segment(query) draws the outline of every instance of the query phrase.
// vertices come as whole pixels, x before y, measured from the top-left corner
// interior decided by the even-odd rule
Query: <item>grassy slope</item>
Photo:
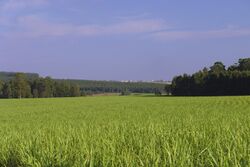
[[[144,166],[214,166],[250,166],[250,97],[138,97],[134,96],[126,97],[116,96],[112,97],[92,97],[78,98],[44,99],[0,100],[0,166],[29,166]]]

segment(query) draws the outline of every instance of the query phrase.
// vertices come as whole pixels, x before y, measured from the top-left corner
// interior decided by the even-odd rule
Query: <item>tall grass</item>
[[[43,166],[47,167],[56,166],[60,167],[99,166],[168,166],[172,167],[223,166],[250,166],[250,97],[134,97],[120,97],[94,97],[76,98],[46,99],[0,100],[0,166]]]

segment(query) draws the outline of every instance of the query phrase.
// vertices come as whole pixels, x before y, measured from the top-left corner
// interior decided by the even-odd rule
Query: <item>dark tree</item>
[[[5,83],[3,86],[3,91],[2,89],[3,94],[3,98],[12,98],[13,97],[11,85],[10,83]]]
[[[79,85],[76,84],[72,84],[70,88],[70,96],[73,97],[79,97],[81,95],[80,90],[80,89]]]
[[[45,78],[41,78],[35,79],[32,83],[31,81],[31,85],[33,96],[33,97],[37,97],[44,98],[53,97],[54,95],[54,82],[51,78],[47,77]]]
[[[13,97],[18,98],[22,98],[31,97],[31,89],[29,84],[27,80],[25,75],[22,73],[17,73],[15,76],[15,77],[11,83],[12,85],[12,89]]]
[[[3,83],[0,79],[0,98],[3,97],[3,93],[4,81]]]
[[[238,69],[241,71],[249,71],[250,69],[250,58],[247,58],[243,59],[239,59],[238,64],[239,62],[239,66]]]
[[[124,89],[121,93],[121,96],[127,96],[131,94],[131,93],[128,89]]]
[[[231,65],[226,71],[225,65],[221,62],[217,62],[211,67],[209,71],[206,69],[193,74],[194,75],[189,75],[183,74],[185,75],[175,77],[172,82],[171,91],[173,95],[179,95],[186,96],[193,95],[191,96],[198,95],[250,95],[250,59],[240,59],[238,64]]]
[[[56,82],[55,85],[55,97],[70,97],[70,86],[69,82],[64,81],[62,82]]]
[[[166,84],[168,85],[165,85],[165,91],[167,95],[171,95],[171,91],[172,87],[170,84]]]
[[[221,62],[215,62],[213,66],[210,67],[210,72],[214,72],[212,73],[218,74],[225,71],[226,69],[225,70],[225,65]]]

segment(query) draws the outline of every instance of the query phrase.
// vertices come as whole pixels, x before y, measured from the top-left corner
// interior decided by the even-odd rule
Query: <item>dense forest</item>
[[[17,73],[15,72],[0,72],[0,80],[5,82],[8,81],[12,80],[14,77],[15,79],[15,77]],[[39,74],[35,73],[22,73],[25,74],[26,79],[31,80],[33,80],[39,78]]]
[[[33,75],[26,75],[23,73],[16,73],[15,75],[7,80],[3,81],[0,81],[0,97],[3,98],[37,98],[58,97],[76,97],[81,95],[80,91],[80,87],[76,84],[67,82],[59,82],[54,80],[49,77],[44,78],[35,76],[33,79]]]
[[[163,83],[158,83],[138,82],[128,82],[108,81],[101,81],[81,80],[56,80],[59,81],[66,81],[70,83],[78,84],[80,87],[82,93],[89,94],[108,93],[120,93],[125,91],[133,93],[149,93],[162,94],[164,91],[165,93],[165,84]]]
[[[165,84],[158,83],[154,83],[138,82],[134,83],[130,82],[126,83],[115,81],[99,81],[77,80],[67,80],[53,79],[49,77],[44,78],[35,73],[20,73],[0,72],[0,98],[37,98],[60,97],[73,97],[89,95],[103,93],[121,93],[121,95],[127,95],[130,93],[154,93],[158,95],[162,94],[165,90]]]
[[[205,68],[191,75],[186,74],[179,76],[175,77],[172,82],[171,91],[172,95],[183,96],[191,96],[222,95],[250,95],[250,58],[243,59],[239,59],[238,63],[232,65],[227,68],[225,66],[222,62],[218,62],[214,63],[214,65],[209,68]]]

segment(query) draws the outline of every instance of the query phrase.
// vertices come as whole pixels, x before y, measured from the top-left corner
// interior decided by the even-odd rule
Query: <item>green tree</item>
[[[34,89],[32,90],[33,98],[39,98],[39,93],[37,89]]]
[[[70,96],[73,97],[79,97],[81,95],[80,90],[80,89],[79,85],[75,84],[71,84],[70,91]]]
[[[237,63],[228,67],[228,71],[235,71],[239,70],[239,67]]]
[[[59,81],[61,82],[56,82],[55,85],[55,97],[69,97],[70,95],[70,86],[69,82],[63,81]]]
[[[239,70],[242,71],[250,71],[250,58],[246,58],[242,59],[239,59],[238,64],[239,62]]]
[[[34,97],[38,97],[43,98],[53,97],[54,93],[54,81],[49,77],[45,77],[47,78],[39,78],[34,80],[31,85],[33,94]]]
[[[197,72],[190,76],[186,75],[178,76],[173,79],[171,89],[171,93],[174,95],[250,95],[250,70],[248,70],[250,64],[248,64],[250,59],[240,59],[238,64],[231,66],[226,71],[224,64],[220,62],[216,62],[210,69],[210,71],[205,70]]]
[[[170,84],[166,84],[168,85],[165,85],[165,91],[167,95],[171,95],[171,91],[172,87]]]
[[[225,65],[221,62],[215,62],[213,66],[210,67],[210,72],[216,73],[217,74],[225,71],[226,69],[225,70]]]
[[[14,97],[16,98],[31,97],[31,89],[29,84],[27,80],[25,75],[22,73],[18,73],[14,76],[16,77],[12,80],[12,86],[13,92],[12,92]]]
[[[131,92],[126,88],[121,92],[121,96],[127,96],[131,94]]]
[[[161,91],[156,89],[155,92],[155,96],[161,96],[162,94],[162,92]]]
[[[0,79],[0,97],[3,97],[3,91],[4,81],[3,83]]]
[[[12,92],[12,88],[10,82],[9,83],[5,83],[3,86],[3,98],[12,98],[13,97]]]

